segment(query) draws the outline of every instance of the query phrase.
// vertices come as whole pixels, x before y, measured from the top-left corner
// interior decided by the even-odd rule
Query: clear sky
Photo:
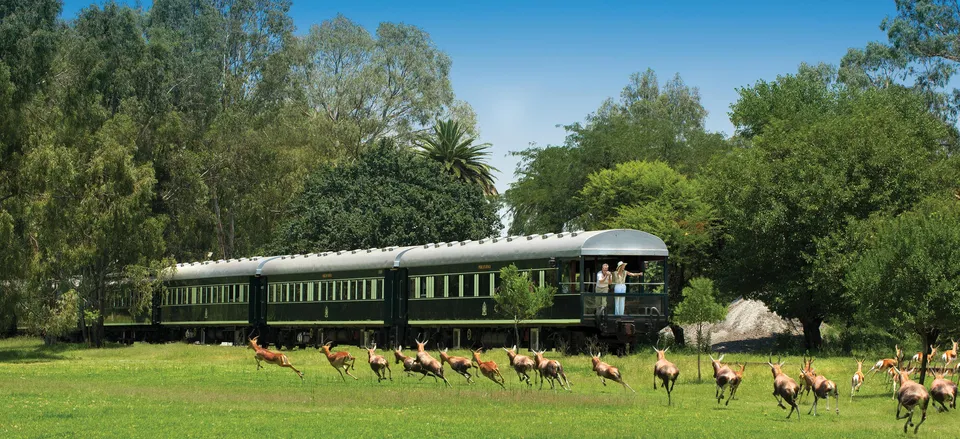
[[[749,85],[760,79],[773,79],[779,74],[795,72],[800,62],[838,62],[849,47],[862,47],[870,40],[886,40],[878,25],[884,17],[895,13],[894,0],[807,0],[803,1],[713,0],[604,2],[600,1],[461,2],[453,1],[362,1],[340,2],[294,0],[291,12],[300,35],[315,25],[340,13],[374,32],[378,23],[386,21],[414,24],[429,32],[434,42],[453,59],[452,82],[457,97],[470,103],[477,113],[482,141],[493,143],[491,164],[500,169],[496,185],[501,192],[513,181],[516,162],[507,152],[526,148],[532,141],[539,145],[560,144],[566,133],[556,125],[581,121],[607,97],[617,97],[631,73],[653,68],[663,81],[678,72],[688,85],[698,87],[708,113],[707,129],[732,134],[733,130],[727,113],[736,96],[735,88]],[[91,0],[66,0],[63,17],[70,19]]]

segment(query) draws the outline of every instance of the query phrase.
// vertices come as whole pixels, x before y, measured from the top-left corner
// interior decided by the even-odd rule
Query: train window
[[[359,282],[358,280],[359,299],[364,300],[368,299],[367,298],[368,285],[369,281],[367,280],[360,280]]]
[[[495,272],[494,274],[493,272],[493,284],[492,295],[496,295],[502,283],[502,280],[499,273]]]
[[[468,274],[466,275],[461,275],[462,288],[464,297],[475,297],[475,275]]]
[[[460,290],[461,280],[462,276],[458,275],[451,275],[447,277],[447,285],[448,297],[462,297],[462,291]]]
[[[544,285],[551,286],[557,286],[557,269],[549,269],[544,271]]]
[[[408,280],[408,290],[409,298],[413,299],[418,297],[420,279],[416,277],[410,277]]]
[[[378,296],[377,291],[378,293],[378,281],[377,279],[374,279],[370,280],[370,299],[373,300],[377,300]]]
[[[225,285],[217,286],[219,303],[226,303],[227,299],[226,298],[227,287]]]
[[[315,284],[311,282],[304,284],[304,301],[311,302],[315,301],[315,297],[316,291],[314,285]]]
[[[298,295],[297,300],[299,302],[306,301],[307,299],[308,292],[308,288],[306,283],[301,283],[299,287]]]
[[[491,282],[493,273],[482,273],[478,275],[477,284],[477,288],[478,296],[491,296]]]

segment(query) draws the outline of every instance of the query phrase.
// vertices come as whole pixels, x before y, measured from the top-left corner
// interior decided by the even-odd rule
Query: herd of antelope
[[[943,367],[933,369],[934,379],[929,390],[910,378],[918,369],[911,366],[914,361],[924,361],[924,353],[920,352],[903,368],[903,351],[897,345],[895,358],[880,359],[867,373],[884,373],[892,386],[892,396],[897,402],[896,420],[905,419],[904,432],[913,425],[915,434],[926,418],[928,405],[931,399],[938,411],[948,411],[948,406],[955,409],[958,385],[944,376],[948,373],[960,376],[960,362],[954,366],[949,365],[957,360],[958,342],[953,341],[953,349],[944,352],[941,356]],[[812,392],[814,399],[808,413],[816,417],[819,400],[825,400],[826,410],[830,411],[830,397],[834,399],[835,411],[839,416],[839,390],[837,384],[816,371],[814,366],[815,358],[804,357],[796,380],[783,370],[786,363],[779,357],[776,363],[769,357],[767,363],[773,375],[773,394],[779,407],[786,410],[784,402],[791,407],[787,419],[796,411],[798,421],[800,416],[799,402]],[[409,376],[421,375],[420,379],[430,376],[452,388],[444,373],[444,364],[449,364],[452,370],[465,378],[468,384],[474,383],[475,370],[504,389],[506,382],[495,360],[483,361],[481,357],[482,349],[473,351],[472,359],[449,355],[446,348],[439,352],[440,360],[435,359],[426,349],[427,341],[416,340],[417,350],[415,357],[404,356],[401,348],[394,348],[394,364],[403,364],[403,371]],[[551,389],[573,390],[560,361],[544,358],[545,351],[533,350],[533,357],[517,354],[515,345],[510,349],[504,348],[509,364],[517,374],[520,383],[532,387],[530,374],[535,374],[541,390],[545,381],[549,381]],[[724,354],[715,359],[710,355],[716,385],[715,396],[718,405],[723,402],[725,393],[729,392],[723,405],[728,405],[735,396],[744,376],[746,363],[736,363],[736,369],[723,362]],[[666,359],[666,349],[661,350],[653,347],[656,357],[653,372],[653,386],[656,391],[658,379],[668,397],[668,405],[672,405],[672,392],[680,372],[677,366]],[[634,389],[624,381],[619,369],[602,361],[600,353],[590,352],[592,369],[605,387],[608,379],[635,393]],[[292,365],[286,355],[269,351],[257,345],[258,336],[249,340],[249,348],[254,350],[258,371],[263,361],[292,369],[303,381],[303,374]],[[323,345],[323,352],[332,367],[337,370],[344,381],[344,374],[358,380],[349,370],[355,369],[356,358],[347,352],[331,352],[330,341]],[[378,381],[393,380],[389,360],[376,353],[376,344],[367,349],[368,362]],[[857,367],[851,379],[850,400],[859,390],[866,380],[862,369],[865,359],[855,359]],[[921,421],[914,426],[913,417],[915,408],[921,409]],[[931,363],[936,360],[936,347],[931,346],[931,352],[925,359]]]

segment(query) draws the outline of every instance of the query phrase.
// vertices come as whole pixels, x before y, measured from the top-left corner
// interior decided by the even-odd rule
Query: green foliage
[[[443,242],[476,239],[498,234],[500,227],[494,204],[487,201],[479,187],[454,180],[440,164],[405,148],[399,148],[389,142],[381,142],[378,146],[365,152],[356,162],[322,168],[311,175],[304,189],[292,203],[288,213],[289,221],[280,228],[270,252],[305,253],[309,252],[419,244],[425,242]]]
[[[700,352],[710,351],[710,335],[703,332],[703,324],[720,322],[727,316],[727,307],[716,301],[716,290],[712,280],[700,277],[689,280],[691,284],[683,289],[683,301],[676,305],[672,314],[672,319],[675,323],[683,325],[690,324],[695,324],[697,328],[696,333],[696,341],[698,357],[698,382],[700,378]]]
[[[850,297],[860,314],[868,319],[899,334],[914,333],[923,336],[936,332],[960,330],[960,238],[960,202],[935,196],[926,200],[913,209],[896,216],[883,216],[874,219],[866,247],[849,269],[845,282]]]
[[[489,143],[475,144],[476,138],[469,135],[464,127],[457,121],[450,119],[445,121],[437,120],[434,125],[432,135],[424,135],[420,137],[418,145],[422,154],[442,164],[447,171],[456,179],[479,186],[486,195],[497,195],[491,171],[498,171],[484,162],[489,153],[487,149],[491,146]]]
[[[842,262],[829,247],[830,235],[845,228],[850,223],[878,212],[894,214],[908,209],[922,197],[955,183],[956,167],[946,158],[956,147],[954,131],[928,112],[920,96],[898,89],[847,90],[812,85],[776,87],[748,106],[734,108],[776,107],[792,109],[766,121],[748,146],[722,158],[704,185],[724,222],[725,234],[719,281],[741,294],[760,299],[783,317],[799,318],[804,325],[808,348],[819,347],[818,325],[830,316],[850,314],[848,306],[834,297],[842,293],[842,286],[816,269]],[[826,90],[826,98],[811,100],[794,90]],[[815,75],[801,75],[782,82],[819,81]],[[802,110],[805,102],[812,102],[816,111]],[[835,102],[824,111],[823,102]],[[817,262],[828,257],[835,262]],[[741,95],[758,95],[748,90]]]
[[[345,149],[350,157],[356,157],[362,149],[375,144],[384,137],[396,137],[403,143],[413,140],[419,128],[426,125],[446,107],[454,104],[454,96],[449,78],[451,63],[449,56],[437,48],[427,33],[418,27],[401,23],[380,22],[374,39],[363,27],[340,15],[312,28],[303,43],[307,61],[300,73],[309,107],[316,111],[316,116],[331,123],[338,149]]]
[[[661,85],[652,69],[640,74],[634,74],[622,92],[620,101],[606,100],[596,112],[588,115],[586,125],[574,124],[565,127],[568,133],[564,146],[535,147],[512,153],[521,159],[516,171],[517,180],[504,195],[513,215],[510,234],[519,234],[552,232],[578,227],[575,221],[588,211],[575,199],[588,180],[588,176],[604,169],[612,169],[619,163],[638,160],[661,161],[689,175],[697,174],[713,154],[727,150],[727,144],[720,134],[706,132],[704,126],[706,112],[701,104],[698,89],[686,86],[678,75]]]
[[[80,298],[76,290],[70,289],[56,297],[51,298],[43,303],[33,304],[21,304],[24,314],[23,320],[29,333],[42,336],[47,344],[52,344],[57,338],[77,329]]]
[[[841,65],[841,79],[854,87],[902,87],[898,84],[906,83],[913,91],[922,96],[928,107],[945,119],[955,120],[960,111],[960,93],[957,89],[947,90],[960,62],[960,46],[957,42],[960,35],[960,9],[956,0],[895,0],[897,16],[883,18],[879,28],[888,34],[888,42],[870,42],[863,49],[851,48],[843,58]]]
[[[520,344],[518,325],[522,322],[534,318],[540,310],[552,306],[556,288],[552,286],[538,286],[533,283],[528,272],[520,272],[513,263],[500,269],[501,283],[493,298],[500,313],[514,320],[516,343]]]

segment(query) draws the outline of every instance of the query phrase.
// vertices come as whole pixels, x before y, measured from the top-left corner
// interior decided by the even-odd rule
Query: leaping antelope
[[[855,360],[857,363],[857,369],[852,377],[851,382],[851,392],[850,396],[851,402],[855,393],[858,393],[860,388],[863,384],[865,379],[864,375],[862,371],[862,366],[866,359],[859,360],[855,358]]]
[[[956,409],[956,401],[958,385],[950,380],[944,378],[945,372],[934,372],[935,379],[931,386],[930,393],[934,402],[934,406],[939,412],[948,411],[945,401],[949,403],[951,408]],[[939,403],[940,407],[935,406]]]
[[[958,346],[958,341],[951,339],[952,349],[944,351],[942,358],[943,362],[945,363],[944,368],[952,362],[956,360],[957,356]]]
[[[443,380],[448,387],[452,387],[444,376],[444,371],[443,366],[439,361],[435,359],[426,352],[425,347],[428,340],[420,341],[415,339],[418,351],[416,357],[416,363],[420,364],[424,369],[434,376]],[[421,380],[427,375],[425,375],[419,379]]]
[[[880,359],[868,372],[873,372],[874,375],[879,372],[886,372],[888,380],[894,377],[889,372],[895,367],[899,367],[899,363],[903,357],[903,353],[897,344],[895,347],[895,358],[891,359]]]
[[[800,417],[800,412],[797,403],[797,399],[799,392],[799,385],[790,377],[782,372],[782,367],[785,363],[778,357],[778,363],[772,363],[772,358],[768,358],[768,364],[771,368],[774,379],[774,387],[773,396],[777,399],[779,408],[786,409],[782,402],[785,400],[791,407],[787,417],[788,420],[794,411],[798,413],[798,421]]]
[[[565,374],[562,366],[559,361],[547,359],[543,357],[545,350],[539,351],[534,350],[535,356],[534,361],[539,372],[540,380],[540,389],[542,389],[543,382],[545,378],[550,380],[551,389],[555,389],[554,381],[558,382],[564,390],[571,391],[570,383]]]
[[[372,371],[378,376],[378,383],[387,379],[387,374],[389,372],[389,380],[392,381],[392,372],[390,369],[388,361],[382,356],[376,354],[376,345],[375,342],[371,348],[366,348],[368,355],[368,361]],[[384,374],[384,369],[388,372]]]
[[[619,383],[626,389],[628,389],[635,393],[635,390],[623,381],[622,377],[618,368],[612,366],[600,360],[600,352],[594,354],[591,352],[592,361],[593,365],[593,369],[600,378],[602,384],[606,387],[606,379]]]
[[[716,383],[716,390],[715,395],[718,405],[723,398],[726,388],[730,386],[730,394],[725,405],[729,405],[729,400],[733,398],[736,388],[739,384],[739,380],[736,373],[727,365],[723,365],[721,362],[726,354],[722,354],[718,359],[714,359],[712,355],[708,355],[710,359],[714,372],[714,376]]]
[[[913,421],[914,410],[918,405],[922,411],[922,416],[921,420],[915,427],[915,435],[926,418],[926,413],[930,398],[929,394],[924,386],[912,381],[908,376],[916,370],[904,371],[894,368],[897,375],[896,380],[900,382],[900,388],[896,394],[898,402],[896,416],[897,420],[906,419],[903,430],[906,434],[908,426],[914,426]],[[901,408],[905,408],[907,412],[904,416],[900,416]]]
[[[837,415],[839,415],[839,393],[836,384],[832,381],[827,379],[821,375],[814,375],[813,372],[800,368],[801,373],[808,382],[812,382],[812,388],[815,400],[807,414],[813,413],[813,416],[817,416],[817,408],[819,399],[825,399],[827,404],[827,410],[830,410],[829,405],[829,397],[832,396],[835,398]]]
[[[248,348],[255,350],[255,359],[257,362],[257,370],[262,369],[261,360],[271,364],[275,364],[281,367],[287,367],[294,371],[301,379],[303,382],[303,374],[292,365],[285,354],[272,352],[261,347],[257,344],[258,336],[248,340]]]
[[[657,356],[657,360],[654,366],[654,379],[653,386],[655,391],[657,388],[657,379],[659,378],[662,382],[662,387],[668,392],[668,405],[672,405],[672,391],[678,376],[680,372],[676,365],[665,359],[665,353],[669,348],[662,350],[653,347]]]
[[[472,377],[469,372],[472,367],[471,361],[465,357],[453,356],[447,354],[448,348],[444,348],[440,353],[441,360],[441,364],[446,363],[450,365],[452,370],[465,377],[468,383],[473,383]]]
[[[350,369],[355,368],[355,359],[352,355],[345,351],[333,353],[330,350],[331,340],[322,346],[323,352],[332,367],[340,373],[341,378],[345,381],[344,373],[350,376],[357,381],[357,377],[350,374]]]
[[[484,376],[493,381],[505,389],[505,380],[500,372],[497,364],[493,361],[482,361],[480,357],[481,350],[473,351],[473,361],[476,362],[476,366]]]
[[[518,375],[520,382],[526,381],[529,387],[533,387],[528,373],[530,371],[535,370],[536,366],[534,362],[530,357],[516,354],[517,345],[515,345],[510,349],[502,348],[506,351],[510,364],[514,369]]]

